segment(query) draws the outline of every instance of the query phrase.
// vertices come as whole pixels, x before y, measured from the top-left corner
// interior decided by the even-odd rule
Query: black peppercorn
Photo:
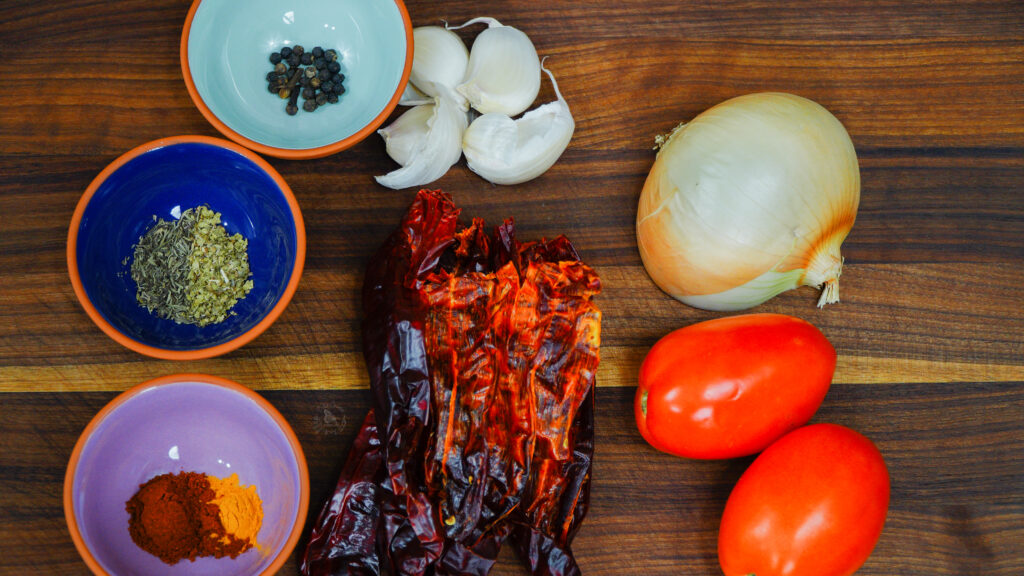
[[[299,111],[298,98],[303,97],[302,109],[308,112],[314,112],[318,107],[339,102],[339,96],[345,92],[342,83],[346,77],[340,73],[339,55],[336,49],[325,50],[320,46],[316,46],[307,53],[302,45],[284,46],[279,52],[272,53],[269,58],[275,69],[266,75],[269,91],[288,101],[285,110],[287,114],[294,115]]]

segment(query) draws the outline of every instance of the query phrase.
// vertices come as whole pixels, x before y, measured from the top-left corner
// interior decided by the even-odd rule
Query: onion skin
[[[695,307],[727,311],[747,309],[802,284],[825,288],[818,306],[838,301],[838,278],[843,265],[839,248],[854,224],[860,196],[860,175],[854,146],[842,124],[826,109],[803,97],[781,93],[756,93],[729,99],[675,129],[662,146],[642,190],[637,215],[637,242],[646,270],[654,282],[666,293]]]

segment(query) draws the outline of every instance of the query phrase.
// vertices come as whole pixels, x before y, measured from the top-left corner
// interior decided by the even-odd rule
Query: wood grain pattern
[[[1024,384],[922,384],[834,385],[814,421],[842,423],[874,438],[885,457],[893,480],[892,503],[878,548],[858,575],[929,574],[948,575],[1019,574],[1024,567],[1018,551],[1024,512],[1019,492],[1006,489],[1019,483],[1023,468],[1019,455],[1024,448],[1019,423],[1024,414]],[[575,544],[585,575],[618,576],[625,574],[718,574],[715,552],[718,519],[731,488],[750,460],[691,462],[654,451],[640,438],[631,418],[633,389],[617,387],[600,390],[592,508]],[[24,574],[41,560],[36,544],[64,531],[60,494],[67,458],[81,428],[113,395],[109,393],[12,394],[0,408],[0,418],[5,424],[4,442],[33,448],[0,452],[0,534],[5,552],[0,574]],[[332,491],[343,459],[370,402],[366,391],[270,391],[262,393],[289,418],[304,447],[310,468],[313,517]],[[69,541],[46,550],[49,573],[88,574]],[[493,573],[497,576],[525,576],[513,554],[506,553]],[[296,574],[294,557],[281,573]],[[946,464],[936,463],[938,450]]]
[[[1024,7],[1019,0],[885,0],[567,1],[407,2],[415,26],[489,15],[527,31],[556,77],[578,123],[572,144],[557,164],[539,179],[512,188],[488,185],[460,163],[434,185],[452,193],[465,214],[495,223],[511,215],[528,239],[565,233],[602,276],[603,339],[593,508],[576,545],[586,575],[719,574],[715,554],[716,523],[729,490],[749,461],[691,462],[656,453],[642,442],[631,420],[637,367],[653,342],[674,328],[718,316],[674,302],[649,282],[636,249],[634,223],[637,200],[651,162],[653,138],[723,99],[753,91],[780,90],[808,96],[831,110],[849,130],[861,160],[862,200],[856,225],[845,243],[841,303],[819,311],[808,287],[781,295],[756,310],[797,315],[818,325],[840,352],[834,386],[816,419],[850,425],[877,441],[891,469],[894,493],[887,526],[876,551],[858,575],[1018,575],[1024,573],[1024,433],[1024,66]],[[79,196],[99,171],[122,152],[152,139],[179,134],[219,135],[190,103],[179,70],[178,43],[189,0],[63,1],[6,0],[0,4],[0,439],[0,574],[86,574],[64,526],[60,495],[67,458],[83,426],[115,393],[150,378],[177,372],[207,372],[242,382],[270,398],[295,427],[310,461],[314,516],[331,489],[368,400],[359,331],[359,289],[368,259],[404,212],[414,192],[380,189],[371,177],[394,168],[376,135],[342,154],[314,161],[268,160],[290,183],[304,211],[308,238],[306,269],[298,292],[284,315],[256,341],[222,358],[187,363],[150,360],[120,347],[93,326],[73,296],[65,265],[67,227]],[[509,552],[494,573],[500,576],[524,574]],[[280,573],[298,574],[294,559]],[[554,97],[545,81],[540,100]],[[468,41],[479,28],[459,31]]]
[[[256,389],[351,389],[367,387],[359,334],[360,313],[357,300],[362,272],[340,274],[308,270],[293,303],[275,325],[248,346],[220,358],[191,362],[147,361],[106,338],[82,312],[63,273],[0,279],[1,315],[11,320],[0,324],[0,338],[15,344],[0,349],[0,391],[123,390],[146,379],[173,372],[199,371],[234,379]],[[848,264],[842,277],[842,303],[824,310],[814,308],[815,294],[809,287],[787,293],[759,307],[760,311],[794,314],[814,323],[828,336],[840,354],[835,381],[845,383],[920,382],[1024,381],[1024,309],[1020,305],[1020,269],[1004,264]],[[598,301],[604,313],[602,359],[597,378],[600,386],[635,386],[637,370],[646,350],[661,336],[680,326],[721,315],[688,308],[664,296],[648,279],[641,266],[598,266],[605,289]]]

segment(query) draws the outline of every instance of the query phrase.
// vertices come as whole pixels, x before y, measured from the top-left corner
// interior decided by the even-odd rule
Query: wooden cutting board
[[[412,1],[406,4],[415,26],[490,16],[527,32],[555,75],[576,119],[576,136],[558,163],[538,180],[511,187],[490,186],[460,163],[434,185],[451,193],[466,215],[496,223],[511,216],[525,239],[566,234],[601,276],[604,319],[592,509],[574,546],[587,576],[717,574],[716,524],[729,491],[750,460],[691,462],[656,452],[642,441],[631,418],[637,368],[653,342],[675,328],[722,315],[683,306],[658,290],[646,276],[635,245],[636,202],[653,159],[653,138],[725,98],[769,89],[797,93],[823,104],[845,124],[859,153],[863,194],[857,222],[843,249],[842,302],[820,311],[809,287],[786,293],[755,309],[804,317],[822,330],[840,353],[834,384],[815,420],[847,424],[874,439],[886,457],[894,484],[888,522],[876,550],[858,575],[1018,575],[1024,573],[1024,242],[1024,4],[1016,0],[907,2],[867,1],[684,2],[672,1]],[[6,0],[0,7],[0,428],[0,574],[86,574],[65,527],[60,493],[67,459],[84,425],[116,393],[150,378],[178,372],[202,372],[227,377],[264,393],[293,424],[309,459],[314,517],[330,492],[369,400],[361,355],[359,290],[367,261],[404,212],[416,191],[381,189],[371,178],[394,168],[376,134],[348,151],[315,161],[268,160],[286,178],[302,206],[308,238],[306,267],[298,292],[281,318],[252,344],[218,359],[192,362],[153,361],[122,348],[95,328],[74,298],[64,261],[67,229],[76,202],[92,178],[113,159],[140,143],[177,134],[219,135],[192,105],[180,76],[178,43],[189,1],[45,2]],[[526,574],[507,552],[494,574]],[[546,81],[539,101],[554,98]],[[298,574],[294,559],[280,573]]]

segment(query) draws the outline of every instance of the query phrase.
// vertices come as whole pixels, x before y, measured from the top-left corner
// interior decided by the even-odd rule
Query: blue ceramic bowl
[[[181,66],[188,92],[201,113],[225,136],[262,154],[291,159],[319,158],[353,146],[377,129],[396,107],[411,72],[413,49],[411,20],[401,0],[195,0],[184,23],[180,51]],[[266,76],[273,68],[268,59],[271,53],[296,44],[311,50],[314,46],[338,50],[346,91],[337,104],[326,105],[309,114],[301,109],[295,117],[285,114],[286,101],[268,92]]]
[[[182,374],[146,382],[118,396],[95,416],[76,443],[66,472],[63,497],[66,521],[73,539],[86,564],[96,575],[187,575],[248,576],[274,573],[284,564],[298,542],[306,517],[309,498],[308,469],[301,446],[287,421],[263,397],[234,382],[205,375]],[[262,502],[264,519],[256,538],[258,546],[234,558],[199,558],[169,565],[138,547],[129,536],[129,515],[124,505],[145,482],[158,475],[185,471],[225,478],[237,473],[239,485],[254,486]]]
[[[154,357],[178,360],[209,358],[236,349],[259,335],[281,314],[297,288],[305,258],[305,230],[299,207],[289,187],[273,168],[253,152],[225,140],[198,136],[184,136],[154,141],[138,147],[117,159],[97,176],[80,199],[69,228],[67,258],[73,289],[86,312],[105,333],[129,348]],[[236,303],[226,321],[201,327],[161,319],[137,303],[136,286],[130,272],[135,245],[154,223],[154,217],[169,221],[187,209],[205,204],[222,215],[222,223],[229,234],[241,233],[248,241],[248,257],[254,286],[247,296]]]

